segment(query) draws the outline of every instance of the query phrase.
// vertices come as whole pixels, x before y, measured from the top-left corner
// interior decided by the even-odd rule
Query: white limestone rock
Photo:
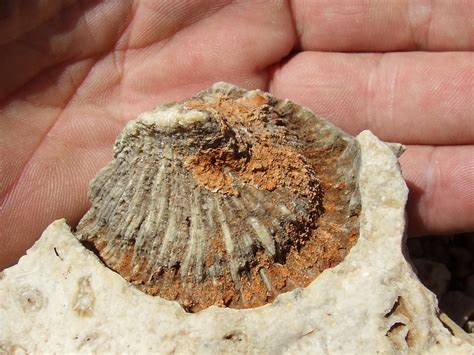
[[[241,310],[211,307],[194,314],[186,313],[178,303],[147,295],[132,286],[117,274],[104,266],[93,253],[83,247],[70,231],[64,220],[55,221],[46,229],[41,238],[18,263],[0,274],[0,353],[65,353],[69,352],[192,353],[328,353],[335,354],[364,353],[428,353],[465,354],[474,353],[474,346],[450,334],[437,317],[437,302],[435,296],[419,282],[403,254],[405,221],[404,210],[408,191],[401,174],[397,158],[391,150],[400,151],[399,145],[391,148],[366,130],[357,137],[362,152],[359,182],[362,205],[359,239],[346,258],[336,267],[327,269],[306,288],[282,294],[272,303],[258,308]]]

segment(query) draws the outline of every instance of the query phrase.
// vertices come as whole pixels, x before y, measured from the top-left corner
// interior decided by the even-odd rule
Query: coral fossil
[[[279,100],[259,90],[247,91],[229,84],[218,83],[189,100],[161,106],[153,111],[144,113],[127,125],[117,140],[114,150],[115,159],[99,172],[90,187],[91,208],[79,223],[76,236],[87,246],[95,251],[105,264],[146,293],[177,301],[188,311],[195,312],[212,305],[235,308],[257,307],[273,301],[278,294],[306,286],[326,268],[335,266],[343,259],[357,239],[360,202],[355,178],[358,167],[359,147],[355,140],[308,110],[287,100]]]

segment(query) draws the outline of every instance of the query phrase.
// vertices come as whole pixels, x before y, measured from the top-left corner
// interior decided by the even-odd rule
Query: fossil
[[[355,140],[328,122],[315,116],[311,111],[288,100],[281,100],[259,90],[248,91],[226,83],[218,83],[189,100],[163,105],[129,122],[118,138],[114,147],[114,160],[101,170],[92,182],[89,193],[92,205],[77,227],[76,236],[108,266],[144,292],[178,302],[189,312],[199,311],[212,305],[235,308],[253,308],[272,302],[278,294],[309,285],[324,269],[337,265],[345,256],[358,238],[358,220],[360,204],[356,178],[359,164],[359,146]]]

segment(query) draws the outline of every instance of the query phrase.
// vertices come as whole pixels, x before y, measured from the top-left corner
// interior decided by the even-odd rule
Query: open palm
[[[292,3],[273,1],[80,1],[59,1],[53,2],[2,2],[0,26],[0,269],[13,263],[39,237],[42,230],[55,219],[64,217],[74,226],[88,207],[87,189],[90,179],[112,156],[111,145],[125,122],[163,102],[186,98],[218,81],[226,81],[248,88],[260,88],[309,107],[353,135],[368,127],[385,140],[406,143],[409,148],[402,159],[402,167],[411,189],[409,212],[411,233],[447,233],[474,229],[474,183],[473,60],[474,35],[470,17],[474,10],[472,1],[441,2],[409,1],[296,1]]]

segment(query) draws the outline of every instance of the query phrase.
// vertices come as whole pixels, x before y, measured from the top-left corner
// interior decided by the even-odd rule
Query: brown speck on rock
[[[90,282],[90,276],[83,276],[78,281],[76,293],[75,292],[73,303],[73,310],[78,316],[83,317],[88,317],[92,316],[94,308],[95,302],[95,295]]]
[[[114,147],[114,159],[94,178],[90,188],[91,208],[78,225],[77,237],[93,249],[106,265],[146,293],[177,301],[190,313],[212,306],[242,308],[258,307],[273,301],[281,293],[309,285],[324,269],[337,265],[357,241],[360,204],[356,180],[358,166],[359,148],[355,140],[308,110],[286,100],[279,100],[261,91],[247,91],[228,84],[220,83],[188,100],[162,106],[151,112],[142,114],[122,131]]]
[[[21,308],[25,313],[37,312],[46,307],[48,301],[41,291],[33,287],[26,285],[19,288],[18,297]]]

